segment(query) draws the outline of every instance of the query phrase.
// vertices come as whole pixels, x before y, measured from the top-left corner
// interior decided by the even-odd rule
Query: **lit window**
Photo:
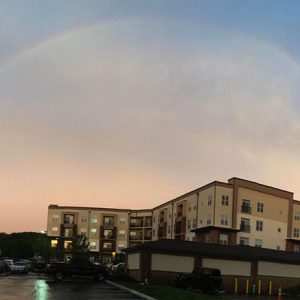
[[[111,239],[113,235],[113,231],[109,229],[105,229],[103,233],[104,233],[104,238],[109,239]]]
[[[58,227],[52,227],[52,232],[58,232]]]
[[[119,230],[119,235],[121,236],[125,236],[126,232],[125,230]]]
[[[81,234],[86,234],[87,230],[86,228],[81,228],[80,231]]]
[[[58,240],[54,239],[56,240],[51,240],[51,248],[56,248],[58,244]]]
[[[113,226],[114,224],[114,217],[110,216],[104,216],[103,225],[108,226]]]
[[[97,233],[97,229],[95,228],[91,228],[90,231],[92,235],[95,235]]]
[[[123,243],[119,243],[118,246],[118,252],[122,252],[125,247],[125,244]]]
[[[89,244],[89,249],[92,250],[96,250],[96,242],[95,241],[91,241]]]
[[[64,249],[67,250],[71,250],[72,248],[72,241],[66,240],[64,242]]]
[[[91,223],[95,224],[98,223],[98,218],[96,216],[92,216],[91,221]]]
[[[104,242],[103,245],[103,250],[107,251],[111,251],[112,249],[112,243],[108,242]]]

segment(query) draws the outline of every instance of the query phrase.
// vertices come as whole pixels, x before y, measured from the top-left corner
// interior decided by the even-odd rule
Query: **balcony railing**
[[[251,229],[251,226],[248,224],[241,223],[240,228],[241,231],[245,232],[250,233]]]
[[[251,207],[246,205],[242,205],[241,207],[241,211],[242,213],[246,213],[251,214]]]

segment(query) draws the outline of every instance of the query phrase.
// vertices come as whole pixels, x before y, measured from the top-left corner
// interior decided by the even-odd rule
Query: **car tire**
[[[55,273],[55,279],[59,281],[62,281],[64,277],[63,273],[60,271],[59,271]]]
[[[96,278],[98,281],[104,281],[106,277],[104,273],[102,272],[98,272]]]

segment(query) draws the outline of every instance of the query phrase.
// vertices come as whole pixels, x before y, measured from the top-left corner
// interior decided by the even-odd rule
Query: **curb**
[[[119,284],[113,282],[109,280],[105,280],[108,284],[112,285],[120,289],[131,293],[144,299],[149,300],[157,300],[157,299],[152,297],[139,292],[131,289]]]

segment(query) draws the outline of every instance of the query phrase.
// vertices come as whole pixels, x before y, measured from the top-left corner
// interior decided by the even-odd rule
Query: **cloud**
[[[0,91],[2,155],[5,167],[0,175],[4,176],[9,171],[20,175],[17,181],[21,181],[27,172],[32,184],[38,178],[44,178],[43,182],[37,181],[37,192],[44,191],[47,195],[39,194],[44,206],[59,199],[60,204],[105,205],[133,207],[151,207],[214,179],[225,180],[233,176],[238,176],[294,191],[299,195],[297,171],[299,167],[298,151],[300,126],[297,105],[299,66],[289,56],[273,46],[262,41],[228,32],[219,32],[214,29],[202,28],[189,32],[177,25],[135,21],[111,23],[105,26],[100,25],[64,35],[28,53],[15,62],[0,68]],[[36,199],[38,194],[32,191],[29,198]],[[18,192],[11,198],[18,199]],[[5,195],[11,195],[7,189]]]

